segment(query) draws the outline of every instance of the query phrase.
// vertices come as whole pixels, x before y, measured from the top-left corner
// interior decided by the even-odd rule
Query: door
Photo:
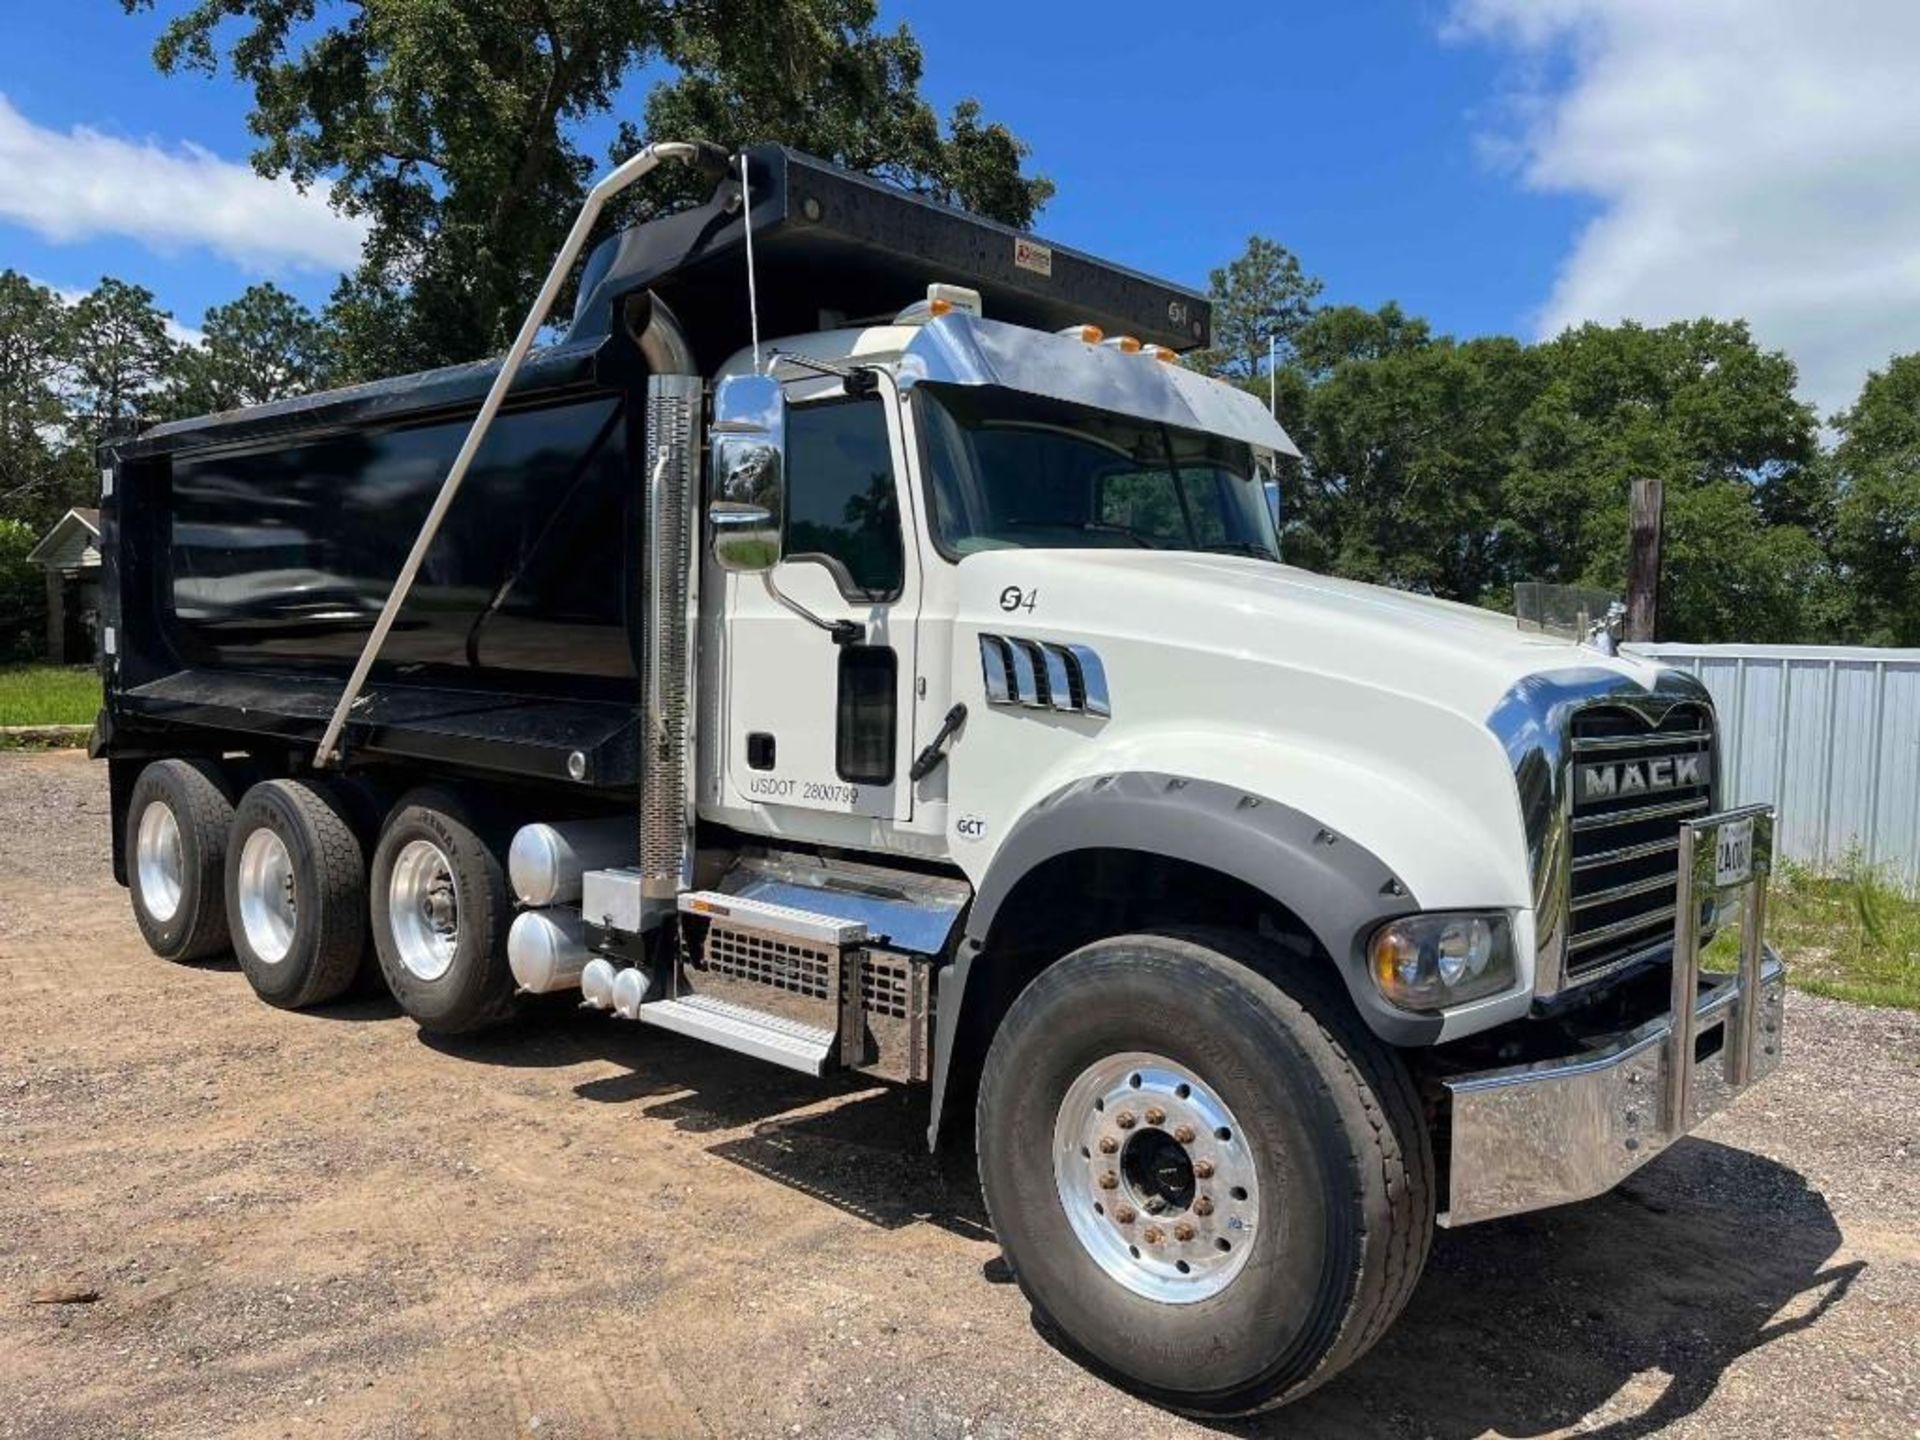
[[[773,586],[793,604],[784,604],[759,575],[727,576],[727,752],[723,767],[733,802],[895,820],[910,818],[912,790],[908,772],[920,572],[902,520],[903,441],[898,407],[889,384],[872,393],[794,403],[788,410],[786,440],[788,487],[783,561],[770,573]],[[827,622],[853,620],[865,633],[847,645],[793,609],[794,605]]]

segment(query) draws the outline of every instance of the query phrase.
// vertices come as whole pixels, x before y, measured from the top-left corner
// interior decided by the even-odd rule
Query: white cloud
[[[1590,195],[1601,209],[1579,237],[1538,317],[1543,335],[1584,319],[1658,322],[1704,314],[1750,320],[1760,342],[1786,350],[1800,366],[1802,394],[1826,414],[1851,402],[1865,374],[1898,352],[1920,349],[1920,49],[1920,5],[1904,0],[1455,0],[1451,32],[1511,46],[1523,60],[1510,143],[1526,183],[1541,190]]]
[[[127,140],[81,126],[65,133],[33,124],[0,93],[0,217],[17,222],[58,243],[109,235],[129,236],[162,251],[202,246],[249,267],[343,270],[356,263],[367,231],[364,223],[334,214],[317,191],[303,195],[287,180],[270,180],[195,145],[166,146],[152,140]]]

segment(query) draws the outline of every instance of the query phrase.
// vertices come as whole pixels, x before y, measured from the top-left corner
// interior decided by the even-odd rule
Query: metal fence
[[[1853,853],[1914,891],[1920,891],[1920,650],[1806,646],[1695,645],[1664,643],[1626,647],[1692,672],[1708,686],[1719,712],[1729,803],[1769,802],[1777,806],[1776,850],[1785,857],[1828,870]]]

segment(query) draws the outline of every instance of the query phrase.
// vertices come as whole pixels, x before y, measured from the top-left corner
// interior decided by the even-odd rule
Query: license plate
[[[1715,888],[1735,887],[1746,883],[1752,878],[1754,818],[1748,817],[1722,825],[1716,832],[1715,865]]]

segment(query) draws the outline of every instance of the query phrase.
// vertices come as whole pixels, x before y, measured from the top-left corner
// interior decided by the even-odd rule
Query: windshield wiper
[[[1053,522],[1010,519],[1000,522],[1000,528],[1007,530],[1036,529],[1063,529],[1095,534],[1112,534],[1132,541],[1138,548],[1153,549],[1161,548],[1155,542],[1143,533],[1123,525],[1092,521],[1071,521]]]

